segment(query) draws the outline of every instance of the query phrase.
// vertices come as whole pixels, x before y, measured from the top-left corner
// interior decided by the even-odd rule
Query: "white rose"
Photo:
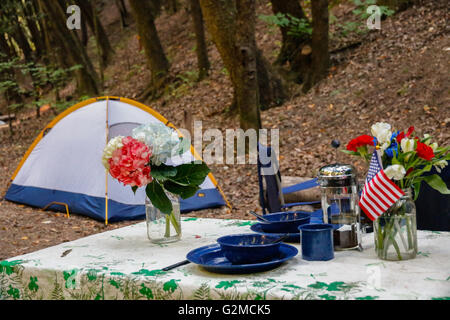
[[[405,168],[403,166],[395,164],[390,166],[385,169],[384,170],[384,171],[386,175],[389,179],[400,180],[405,176],[406,172]]]
[[[413,139],[403,138],[401,141],[401,147],[402,151],[406,153],[407,152],[414,151],[415,149],[415,140]]]
[[[112,157],[112,153],[117,149],[123,147],[122,139],[125,138],[122,136],[117,136],[110,140],[104,149],[102,156],[102,162],[104,166],[108,171],[109,169],[109,165],[108,160]]]
[[[390,144],[392,134],[391,129],[391,125],[387,123],[379,122],[378,122],[373,125],[372,124],[371,131],[372,135],[378,139],[379,144],[389,143]]]

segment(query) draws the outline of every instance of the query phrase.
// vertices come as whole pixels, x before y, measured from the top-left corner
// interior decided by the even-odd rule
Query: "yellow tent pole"
[[[105,170],[105,225],[109,224],[108,223],[108,170]],[[109,130],[108,113],[108,105],[109,97],[106,97],[106,129],[105,127],[106,135],[106,142],[105,147],[108,143]]]

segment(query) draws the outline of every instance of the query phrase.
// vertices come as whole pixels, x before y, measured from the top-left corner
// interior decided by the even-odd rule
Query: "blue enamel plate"
[[[259,223],[258,223],[251,225],[250,229],[255,232],[262,235],[267,235],[279,237],[285,236],[289,237],[282,241],[285,242],[291,242],[300,243],[300,234],[299,232],[295,233],[272,233],[264,232],[261,226],[263,224]]]
[[[199,265],[211,272],[229,274],[243,274],[259,272],[270,270],[275,268],[298,254],[298,250],[294,246],[283,243],[281,243],[279,250],[279,256],[267,262],[251,264],[232,264],[224,255],[219,244],[214,244],[201,247],[190,251],[187,255],[187,259],[191,262]]]

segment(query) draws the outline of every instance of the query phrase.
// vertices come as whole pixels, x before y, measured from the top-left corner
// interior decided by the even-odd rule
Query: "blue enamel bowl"
[[[232,264],[250,264],[270,261],[279,256],[280,242],[276,243],[270,243],[280,238],[276,236],[272,236],[256,234],[237,234],[224,236],[217,239],[218,244],[219,244],[224,255]]]
[[[262,220],[258,220],[261,222],[261,228],[264,232],[271,233],[299,233],[298,227],[301,225],[310,223],[311,213],[300,211],[288,211],[282,212],[272,213],[264,215],[264,218],[270,222],[266,222]]]

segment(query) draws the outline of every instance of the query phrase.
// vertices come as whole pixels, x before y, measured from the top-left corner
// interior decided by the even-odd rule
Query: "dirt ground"
[[[449,5],[447,0],[427,1],[382,21],[381,30],[359,36],[360,46],[332,55],[333,65],[328,78],[306,95],[300,94],[300,87],[291,87],[290,98],[282,106],[261,112],[263,128],[278,128],[280,133],[280,166],[283,175],[313,177],[321,166],[339,160],[355,164],[359,168],[361,176],[365,175],[366,166],[343,154],[338,155],[330,146],[331,139],[339,139],[343,146],[355,136],[370,133],[370,125],[378,121],[389,122],[394,128],[403,130],[414,124],[419,134],[429,133],[441,144],[450,142],[450,84],[448,71],[450,66]],[[158,30],[171,65],[171,74],[180,81],[158,100],[147,103],[179,127],[183,127],[183,109],[191,112],[195,120],[202,120],[203,129],[212,128],[225,129],[238,127],[238,119],[224,112],[232,98],[230,82],[212,42],[207,42],[212,69],[209,77],[201,82],[193,81],[193,75],[196,67],[195,42],[188,14],[183,9],[173,16],[162,15],[157,21]],[[0,204],[0,260],[30,252],[89,235],[142,221],[127,221],[107,224],[74,213],[68,218],[62,213],[48,212],[2,200]],[[103,12],[103,19],[115,51],[113,62],[105,71],[105,95],[121,96],[135,99],[144,88],[150,76],[144,57],[140,52],[134,24],[121,32],[117,12]],[[231,210],[226,207],[192,212],[185,216],[224,218],[253,219],[248,210],[259,211],[256,165],[210,165],[211,169],[232,206]],[[33,118],[21,124],[11,139],[7,130],[0,130],[0,197],[4,196],[13,173],[27,149],[37,135],[53,117],[49,112],[38,118]],[[273,61],[279,48],[281,35],[258,19],[257,28],[257,41],[265,56]],[[356,39],[332,39],[332,48],[339,48]],[[344,6],[335,9],[338,17],[348,15],[351,9]],[[270,14],[270,9],[261,1],[257,14]]]

